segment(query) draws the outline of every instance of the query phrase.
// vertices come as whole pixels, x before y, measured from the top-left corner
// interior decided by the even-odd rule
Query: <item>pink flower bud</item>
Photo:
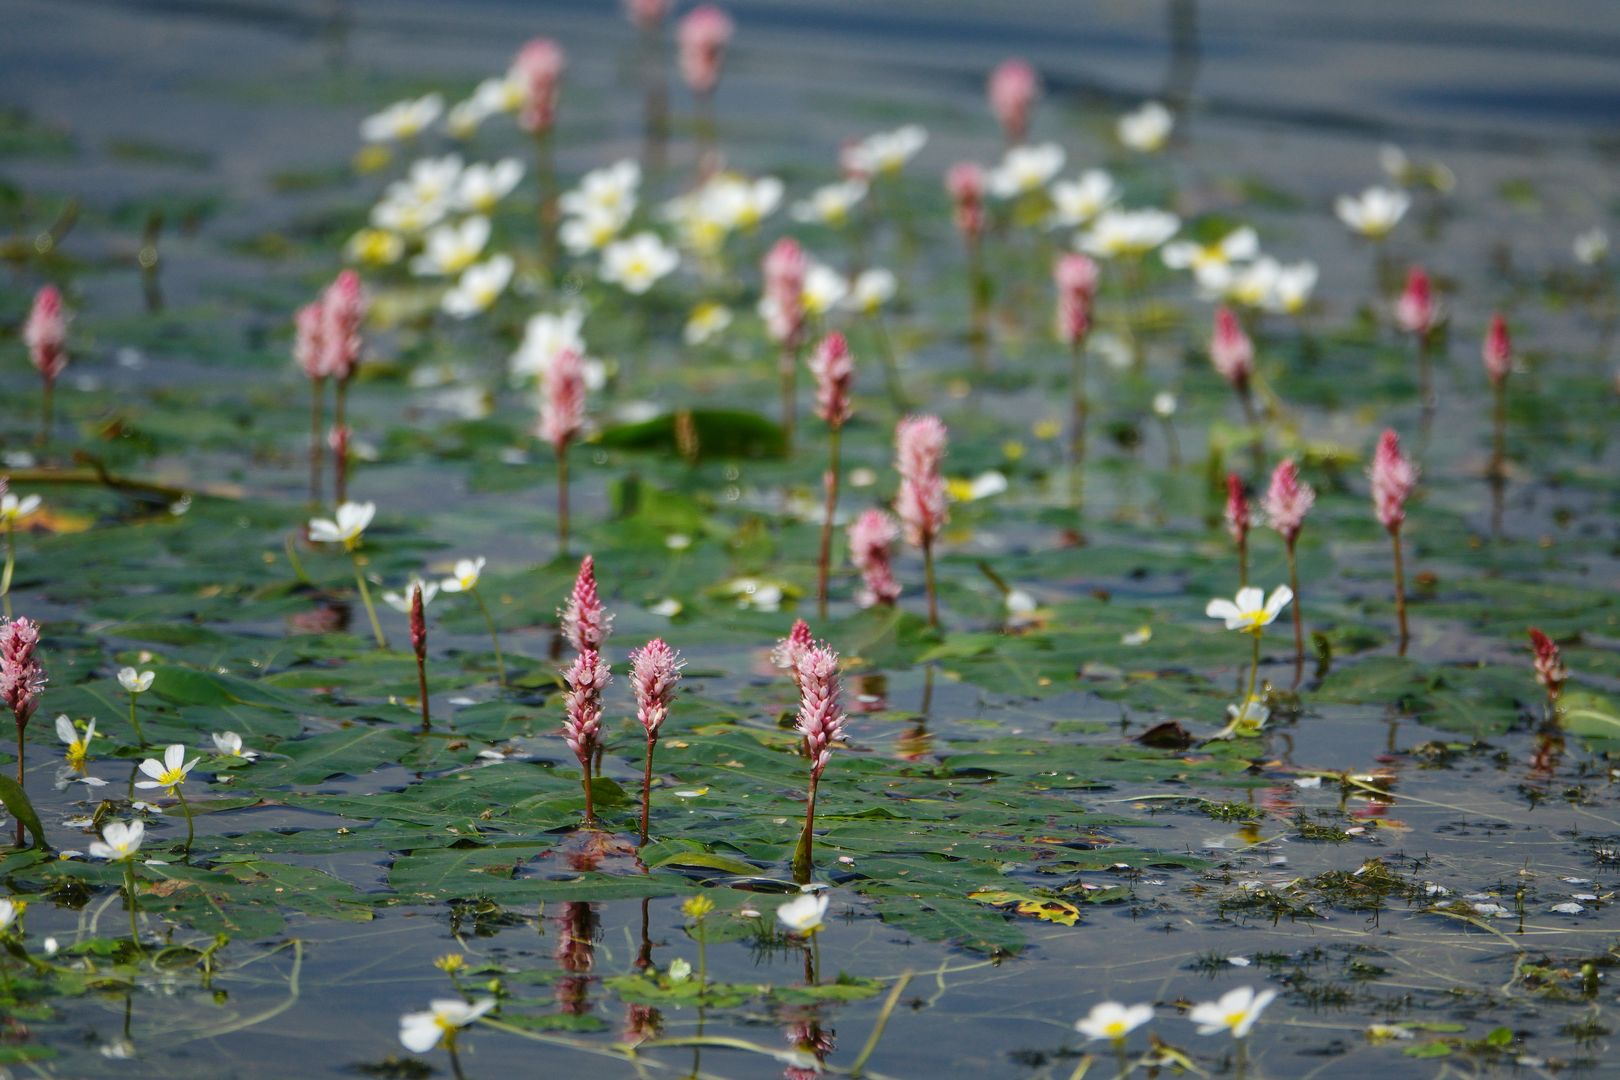
[[[1229,473],[1226,478],[1227,496],[1224,512],[1227,529],[1234,542],[1241,545],[1245,541],[1252,524],[1251,512],[1243,481],[1236,473]]]
[[[1501,384],[1509,374],[1512,362],[1512,347],[1510,335],[1504,317],[1499,313],[1494,313],[1491,318],[1483,346],[1482,354],[1484,366],[1491,381],[1496,384]]]
[[[1030,110],[1040,91],[1039,79],[1034,69],[1024,59],[1014,58],[1005,61],[994,70],[988,80],[987,90],[990,107],[1004,131],[1009,142],[1022,142],[1027,132]]]
[[[359,364],[363,346],[361,331],[367,307],[367,302],[359,275],[353,269],[344,269],[322,295],[321,302],[324,314],[324,322],[321,332],[321,344],[325,357],[324,368],[329,375],[341,381],[352,377]]]
[[[773,340],[786,345],[795,345],[802,331],[805,317],[803,306],[803,289],[808,267],[808,260],[801,246],[792,237],[783,237],[771,247],[762,261],[763,291],[767,330]]]
[[[419,660],[424,660],[426,655],[427,633],[422,586],[420,582],[414,582],[411,588],[408,622],[410,639],[414,653]]]
[[[685,663],[678,653],[660,638],[655,638],[642,648],[629,654],[632,667],[632,687],[637,705],[637,717],[649,736],[655,739],[667,715],[675,688],[681,677],[681,669]]]
[[[39,625],[23,616],[6,622],[0,628],[0,700],[12,713],[18,724],[26,725],[36,710],[47,679],[43,667],[35,654],[39,641]]]
[[[816,414],[834,429],[840,429],[852,413],[851,390],[854,372],[854,365],[844,333],[834,331],[825,337],[807,361],[816,383]]]
[[[944,481],[941,471],[941,463],[946,451],[946,427],[934,416],[915,416],[905,418],[897,425],[896,440],[897,452],[896,467],[901,479],[895,510],[904,525],[907,542],[918,547],[931,543],[948,519]]]
[[[953,203],[955,224],[960,233],[969,240],[979,237],[984,225],[984,201],[987,183],[985,172],[981,166],[972,162],[961,162],[952,166],[946,173],[945,187]]]
[[[564,635],[578,652],[600,651],[611,631],[613,616],[605,611],[599,597],[592,556],[586,555],[582,560],[575,582],[565,607],[558,612]]]
[[[53,383],[66,367],[68,360],[65,348],[68,316],[59,290],[53,285],[47,285],[39,289],[22,330],[22,337],[29,351],[30,360],[47,383]]]
[[[340,460],[346,459],[351,436],[349,426],[335,424],[329,430],[327,440],[329,447]]]
[[[882,510],[868,508],[848,528],[848,539],[851,561],[862,574],[864,584],[857,600],[862,607],[895,604],[902,590],[892,573],[891,547],[899,538],[900,530],[893,518]]]
[[[518,119],[519,126],[531,135],[548,132],[554,125],[560,82],[566,63],[565,53],[555,41],[547,38],[534,38],[524,45],[513,62],[511,74],[522,89],[523,100]]]
[[[813,777],[819,778],[830,757],[832,744],[842,739],[845,718],[840,701],[841,691],[838,675],[838,655],[825,646],[815,645],[806,650],[799,663],[801,701],[795,729],[804,737]]]
[[[1535,674],[1538,682],[1545,687],[1550,697],[1557,700],[1569,673],[1562,660],[1559,648],[1546,634],[1536,628],[1530,628],[1529,633],[1533,649]]]
[[[733,35],[735,27],[730,17],[716,5],[704,4],[694,9],[681,20],[677,29],[677,42],[681,74],[694,94],[703,95],[711,93],[717,84],[721,73],[725,50]]]
[[[1369,473],[1376,517],[1384,527],[1392,532],[1399,528],[1405,517],[1404,506],[1415,486],[1419,472],[1418,468],[1402,455],[1396,433],[1389,428],[1382,433]]]
[[[665,19],[670,5],[668,0],[625,0],[624,6],[628,17],[633,25],[644,31],[655,29]]]
[[[1209,351],[1212,363],[1217,372],[1235,388],[1242,390],[1246,387],[1254,366],[1254,351],[1252,342],[1231,310],[1222,305],[1215,313],[1214,332],[1209,344]]]
[[[1083,340],[1089,330],[1091,310],[1100,272],[1095,262],[1084,254],[1070,253],[1059,256],[1054,265],[1053,273],[1057,296],[1056,315],[1058,337],[1066,344],[1073,345]]]
[[[295,316],[294,359],[311,380],[324,379],[328,374],[325,366],[326,358],[323,341],[325,313],[323,304],[318,300],[306,304],[299,308]]]
[[[580,653],[566,673],[564,738],[584,768],[588,769],[600,740],[600,728],[602,713],[602,692],[611,680],[610,668],[593,648]]]
[[[550,443],[559,455],[565,452],[567,446],[582,430],[585,416],[586,390],[583,359],[577,351],[565,347],[555,355],[543,373],[541,383],[541,405],[538,432],[541,438]]]
[[[771,654],[772,663],[778,668],[788,671],[797,686],[800,682],[799,664],[807,651],[815,645],[812,633],[807,623],[802,619],[796,619],[787,636],[779,640]]]
[[[1422,266],[1413,266],[1409,271],[1405,286],[1396,306],[1397,321],[1403,330],[1413,335],[1425,335],[1433,328],[1435,312],[1430,281]]]
[[[1290,459],[1281,462],[1274,471],[1264,502],[1264,510],[1270,526],[1291,543],[1297,538],[1305,517],[1314,503],[1315,493],[1309,484],[1300,479],[1294,462]]]

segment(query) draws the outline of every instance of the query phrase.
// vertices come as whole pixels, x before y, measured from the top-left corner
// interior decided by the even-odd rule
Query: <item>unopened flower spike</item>
[[[1315,500],[1315,490],[1300,477],[1295,463],[1290,458],[1278,464],[1274,471],[1262,506],[1267,522],[1284,539],[1289,571],[1289,586],[1294,595],[1292,610],[1295,641],[1295,687],[1302,677],[1304,656],[1302,607],[1299,596],[1296,544],[1305,519]]]

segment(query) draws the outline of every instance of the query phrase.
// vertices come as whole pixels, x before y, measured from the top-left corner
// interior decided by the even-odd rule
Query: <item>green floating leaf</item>
[[[23,824],[33,839],[32,847],[43,850],[49,848],[40,819],[25,791],[16,781],[0,774],[0,801],[14,817]]]
[[[695,451],[698,459],[782,457],[786,451],[786,438],[779,425],[755,413],[736,410],[697,409],[668,414],[638,423],[619,425],[605,429],[597,440],[603,445],[617,448],[677,453],[686,437],[678,433],[683,426],[695,440]]]

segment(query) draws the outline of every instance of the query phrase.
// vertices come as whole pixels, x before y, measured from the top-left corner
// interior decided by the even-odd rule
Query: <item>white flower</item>
[[[804,893],[780,905],[777,909],[778,922],[791,933],[810,936],[822,928],[830,900],[829,895]]]
[[[496,254],[483,262],[472,265],[464,271],[454,287],[444,294],[440,305],[446,313],[457,318],[467,318],[487,310],[492,306],[510,282],[514,268],[513,258],[504,254]]]
[[[10,898],[0,898],[0,933],[7,931],[16,923],[27,907],[27,901]]]
[[[896,295],[897,279],[891,271],[881,268],[870,268],[859,273],[851,285],[845,304],[850,309],[869,316],[874,314]]]
[[[373,265],[391,265],[398,262],[405,252],[405,243],[402,237],[385,229],[367,227],[356,231],[345,244],[343,257],[350,262]]]
[[[251,762],[258,757],[258,752],[248,749],[244,749],[243,741],[240,735],[232,730],[221,733],[211,733],[211,738],[218,753],[225,756],[238,757]]]
[[[841,155],[841,162],[847,170],[864,175],[897,172],[926,145],[928,138],[927,130],[918,125],[909,124],[888,132],[876,133],[845,149]]]
[[[441,157],[419,159],[411,164],[405,179],[397,185],[390,185],[396,194],[406,190],[421,200],[446,202],[452,198],[463,173],[463,159],[457,154],[449,154]]]
[[[1293,597],[1291,589],[1285,585],[1279,585],[1267,599],[1262,589],[1251,586],[1240,589],[1234,600],[1212,599],[1206,607],[1206,616],[1225,620],[1226,629],[1257,633],[1272,622]]]
[[[672,272],[680,262],[678,252],[668,246],[653,232],[641,232],[625,240],[612,243],[603,251],[599,276],[604,281],[618,285],[629,293],[637,295],[646,293],[655,282]]]
[[[1198,1033],[1205,1036],[1229,1030],[1234,1038],[1242,1038],[1247,1035],[1263,1011],[1277,995],[1276,991],[1268,988],[1257,993],[1252,987],[1239,987],[1224,994],[1216,1001],[1196,1005],[1187,1017],[1199,1026]]]
[[[695,213],[700,220],[711,222],[723,232],[752,229],[779,206],[784,189],[781,181],[773,177],[764,177],[752,180],[735,173],[720,173],[711,178],[696,194]]]
[[[487,560],[481,556],[474,559],[462,559],[457,561],[452,572],[452,576],[440,582],[439,589],[446,593],[468,592],[476,589]]]
[[[425,609],[439,592],[440,584],[433,582],[425,582],[418,578],[413,578],[403,591],[390,591],[383,594],[382,598],[387,605],[403,614],[409,614],[411,607],[411,595],[419,585],[422,591],[422,601]]]
[[[167,788],[171,790],[184,782],[187,776],[200,759],[193,758],[189,763],[185,761],[186,746],[177,743],[167,746],[162,760],[148,758],[140,763],[139,770],[150,779],[135,782],[134,787],[144,789]]]
[[[1340,196],[1335,203],[1335,211],[1340,220],[1351,230],[1372,239],[1380,239],[1388,234],[1402,218],[1410,207],[1410,197],[1402,190],[1370,186],[1358,196]]]
[[[1247,696],[1241,704],[1231,704],[1226,707],[1227,724],[1213,739],[1231,739],[1237,737],[1251,737],[1259,734],[1270,719],[1271,712],[1261,695]]]
[[[101,840],[91,842],[88,846],[89,857],[115,861],[129,859],[137,853],[144,839],[144,822],[137,819],[126,823],[113,821],[104,826]]]
[[[1130,148],[1145,153],[1156,153],[1166,146],[1174,124],[1173,114],[1159,102],[1148,102],[1136,110],[1121,117],[1117,124],[1117,133],[1121,143]]]
[[[667,971],[670,982],[676,984],[684,983],[691,977],[692,969],[691,963],[681,957],[672,960]]]
[[[1089,229],[1077,237],[1077,245],[1082,251],[1106,259],[1122,256],[1134,257],[1144,255],[1173,237],[1180,227],[1180,219],[1173,214],[1157,209],[1129,210],[1109,209],[1098,215]]]
[[[1225,301],[1251,308],[1260,308],[1274,292],[1283,266],[1275,259],[1268,256],[1261,256],[1251,263],[1242,266],[1216,261],[1195,263],[1193,267],[1200,295],[1211,301]]]
[[[673,598],[665,598],[648,607],[649,613],[667,618],[673,618],[683,610],[683,605],[677,600]]]
[[[576,256],[582,256],[602,249],[617,238],[626,223],[626,219],[612,212],[596,209],[586,213],[566,218],[559,227],[558,238],[569,253]]]
[[[502,75],[488,78],[480,82],[475,89],[472,99],[491,114],[518,112],[527,97],[523,81],[517,73],[510,71]]]
[[[514,190],[524,174],[524,166],[517,158],[507,158],[494,163],[478,163],[468,166],[459,177],[454,197],[456,204],[462,209],[481,214],[487,214],[506,196]]]
[[[437,119],[444,107],[443,96],[437,93],[431,93],[421,98],[405,100],[391,104],[380,112],[365,118],[360,124],[360,133],[363,140],[369,142],[379,142],[414,138]]]
[[[69,764],[77,768],[82,767],[88,754],[89,746],[96,734],[96,719],[89,720],[82,735],[75,727],[70,718],[65,715],[59,715],[55,721],[55,730],[60,741],[67,745],[66,756]]]
[[[1094,1006],[1085,1017],[1075,1023],[1076,1030],[1091,1040],[1106,1039],[1112,1041],[1124,1040],[1129,1033],[1152,1019],[1155,1013],[1152,1004],[1127,1006],[1117,1002],[1103,1002]]]
[[[1308,305],[1319,277],[1318,266],[1309,260],[1297,263],[1280,265],[1261,306],[1270,311],[1287,314],[1298,314]]]
[[[1178,404],[1176,396],[1168,391],[1159,391],[1152,400],[1152,410],[1157,416],[1167,419],[1175,414]]]
[[[711,301],[705,301],[693,308],[683,328],[683,341],[689,346],[697,346],[709,343],[729,328],[733,320],[733,315],[730,309],[723,304]]]
[[[432,999],[427,1011],[405,1013],[400,1019],[400,1042],[413,1053],[424,1053],[433,1049],[458,1029],[468,1026],[493,1009],[496,1003],[494,998],[483,998],[471,1003],[458,998]]]
[[[393,184],[385,191],[383,199],[374,206],[370,214],[371,225],[383,231],[411,236],[417,235],[443,220],[449,209],[449,201],[442,197],[434,198],[421,196],[402,184]]]
[[[563,194],[558,202],[563,214],[581,216],[601,213],[622,223],[628,220],[635,208],[641,179],[640,165],[634,160],[626,159],[609,166],[586,172],[575,188]]]
[[[423,252],[411,260],[410,267],[413,273],[424,276],[451,276],[459,274],[477,260],[489,240],[491,227],[489,219],[482,216],[471,216],[458,223],[439,225],[425,235]]]
[[[815,190],[808,199],[797,202],[790,208],[791,216],[797,221],[808,223],[819,223],[835,228],[841,228],[848,223],[850,211],[865,197],[869,186],[863,180],[853,179],[820,187]]]
[[[1012,147],[1006,153],[1001,163],[991,171],[988,184],[990,193],[998,198],[1007,199],[1027,194],[1041,189],[1061,171],[1066,159],[1065,151],[1054,142]]]
[[[150,689],[155,678],[155,672],[151,671],[138,672],[134,667],[125,666],[117,672],[117,680],[124,689],[133,694],[143,693]]]
[[[454,139],[470,139],[486,119],[492,115],[492,111],[475,96],[456,103],[447,110],[445,117],[445,128]]]
[[[1031,614],[1038,610],[1038,602],[1033,595],[1023,589],[1011,589],[1004,595],[1004,604],[1007,611],[1013,615],[1026,615]]]
[[[1188,240],[1172,242],[1164,246],[1161,257],[1166,266],[1175,269],[1195,269],[1210,265],[1226,265],[1255,258],[1259,253],[1258,238],[1254,228],[1243,226],[1229,232],[1216,242],[1207,245]]]
[[[1097,168],[1083,172],[1077,181],[1061,180],[1052,184],[1050,193],[1054,206],[1051,218],[1052,225],[1073,227],[1086,224],[1118,201],[1120,192],[1113,178],[1107,173]]]
[[[807,314],[816,317],[824,316],[843,301],[849,290],[849,283],[841,274],[824,264],[814,263],[806,271],[801,296],[804,309]]]
[[[311,541],[318,543],[343,543],[347,549],[357,545],[365,529],[369,526],[376,512],[375,504],[370,502],[363,503],[345,502],[337,507],[335,519],[312,519],[309,523],[309,534]]]
[[[35,513],[41,505],[41,496],[31,494],[20,498],[15,493],[7,491],[0,499],[0,523],[8,527],[13,527],[23,519]]]
[[[1585,265],[1595,265],[1604,261],[1609,254],[1610,242],[1608,235],[1601,227],[1594,227],[1579,234],[1574,238],[1572,247],[1575,258]]]
[[[606,383],[607,372],[604,362],[586,355],[586,346],[581,333],[585,313],[579,308],[571,308],[559,313],[542,313],[531,317],[526,323],[523,341],[509,361],[509,368],[514,384],[541,378],[557,356],[564,350],[570,350],[583,356],[585,382],[590,391],[600,390]]]

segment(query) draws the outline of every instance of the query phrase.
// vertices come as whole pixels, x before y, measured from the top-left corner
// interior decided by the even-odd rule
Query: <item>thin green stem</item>
[[[656,732],[649,732],[647,736],[640,824],[640,845],[645,846],[648,841],[650,812],[650,791],[652,780],[653,760],[657,739]]]
[[[140,936],[138,926],[138,912],[136,884],[132,863],[129,859],[124,859],[123,873],[126,896],[126,904],[129,914],[132,943],[138,952],[143,952],[140,942]]]
[[[360,558],[357,552],[351,552],[357,586],[379,649],[387,650],[388,646],[379,621],[364,575]]]
[[[813,767],[810,776],[804,826],[793,857],[792,868],[795,880],[799,884],[806,884],[810,879],[813,862],[813,831],[819,780],[819,774]]]
[[[1083,508],[1086,443],[1089,414],[1089,399],[1087,393],[1087,356],[1083,339],[1078,337],[1071,344],[1071,424],[1069,446],[1069,503],[1079,516]]]
[[[559,554],[566,554],[568,550],[570,522],[569,507],[569,477],[566,444],[557,451],[557,478],[558,482],[557,501],[558,543]]]
[[[138,719],[137,694],[131,691],[130,696],[130,720],[140,748],[144,750],[148,745]]]
[[[939,625],[936,580],[933,549],[933,540],[931,536],[923,542],[923,550],[929,626],[936,629]]]
[[[1405,656],[1409,640],[1408,624],[1407,620],[1404,563],[1399,524],[1390,529],[1393,548],[1393,564],[1396,610],[1399,629],[1398,655]]]
[[[1242,711],[1241,715],[1247,715],[1248,703],[1254,699],[1257,687],[1258,669],[1260,665],[1261,641],[1261,634],[1257,631],[1251,633],[1252,641],[1252,655],[1250,676],[1248,682],[1248,691],[1244,702],[1241,707]]]
[[[1117,1075],[1120,1080],[1128,1076],[1131,1070],[1131,1065],[1128,1058],[1125,1038],[1119,1038],[1112,1041],[1116,1054],[1118,1066],[1118,1071]]]
[[[176,785],[171,789],[181,805],[187,823],[187,835],[185,845],[183,850],[186,855],[190,854],[194,838],[194,821],[192,812],[180,786]]]
[[[497,662],[499,674],[499,684],[504,687],[507,680],[506,669],[499,642],[498,632],[490,611],[480,592],[475,588],[470,590],[481,611],[492,641],[492,645]]]

